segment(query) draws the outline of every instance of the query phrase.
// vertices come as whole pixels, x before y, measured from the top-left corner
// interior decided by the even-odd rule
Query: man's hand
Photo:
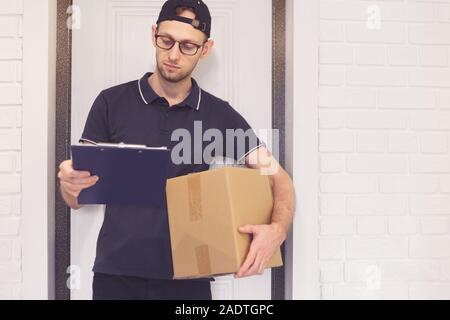
[[[99,178],[97,176],[93,176],[88,172],[82,171],[78,171],[74,170],[72,164],[72,160],[68,160],[61,163],[59,167],[58,177],[60,180],[62,194],[66,202],[70,207],[75,208],[79,208],[77,204],[77,199],[81,191],[84,189],[90,188],[96,184]]]
[[[269,225],[247,225],[239,228],[239,232],[251,235],[253,236],[249,252],[246,259],[238,272],[235,274],[235,278],[246,277],[258,274],[262,275],[267,264],[270,259],[286,238],[286,232],[277,224],[273,223]]]

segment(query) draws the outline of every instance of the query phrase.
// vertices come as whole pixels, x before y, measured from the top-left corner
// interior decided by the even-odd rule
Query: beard
[[[173,83],[177,83],[182,81],[191,76],[198,62],[198,59],[195,64],[192,67],[192,68],[186,71],[183,71],[179,68],[177,73],[170,73],[166,71],[164,66],[162,62],[157,61],[157,66],[159,73],[163,79],[169,82]]]

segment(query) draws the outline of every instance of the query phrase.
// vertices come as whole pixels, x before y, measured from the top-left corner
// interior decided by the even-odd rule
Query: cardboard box
[[[273,197],[268,176],[261,175],[259,170],[228,167],[170,179],[167,182],[167,198],[174,273],[174,279],[197,278],[235,273],[239,270],[245,259],[249,250],[251,239],[250,235],[239,233],[238,228],[246,224],[257,225],[270,223],[273,205]],[[281,253],[279,249],[271,259],[267,267],[277,267],[282,265]]]

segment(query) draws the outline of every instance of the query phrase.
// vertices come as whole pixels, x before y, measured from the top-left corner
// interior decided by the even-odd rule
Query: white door
[[[159,11],[164,1],[142,0],[74,0],[73,15],[72,101],[71,136],[72,142],[76,143],[81,135],[88,112],[95,98],[101,90],[111,86],[140,78],[145,72],[154,70],[155,53],[151,40],[151,26],[156,22]],[[272,0],[206,0],[212,15],[212,37],[215,41],[214,53],[207,60],[201,61],[194,76],[202,88],[219,97],[230,102],[249,122],[256,131],[271,128],[272,27]],[[92,299],[92,268],[95,256],[96,241],[103,220],[104,206],[94,206],[71,212],[71,258],[73,281],[71,292],[72,299]],[[214,299],[271,299],[271,274],[269,269],[264,275],[235,280],[230,276],[217,278],[212,287]]]

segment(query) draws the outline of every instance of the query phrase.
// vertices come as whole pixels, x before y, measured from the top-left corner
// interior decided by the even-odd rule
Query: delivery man
[[[194,135],[195,124],[201,123],[203,130],[214,129],[225,134],[223,154],[214,154],[239,161],[251,168],[261,168],[269,166],[276,169],[271,172],[270,177],[274,198],[274,205],[271,224],[242,226],[239,231],[252,236],[252,243],[247,258],[234,277],[245,277],[262,274],[268,261],[284,241],[292,221],[295,204],[295,194],[291,179],[257,137],[244,118],[227,103],[203,90],[191,76],[199,60],[208,57],[215,43],[210,39],[211,15],[205,3],[199,0],[167,0],[163,6],[156,25],[152,27],[152,40],[156,50],[157,69],[152,73],[146,73],[141,79],[103,90],[96,99],[89,113],[81,139],[83,143],[98,142],[141,144],[154,147],[163,146],[173,149],[178,141],[172,137],[176,130],[182,129]],[[210,278],[190,280],[173,280],[173,274],[168,220],[166,208],[113,205],[107,205],[103,224],[98,239],[94,266],[93,299],[190,299],[211,300]],[[74,171],[71,160],[60,163],[59,177],[61,193],[67,205],[74,209],[80,208],[77,199],[82,190],[94,186],[100,177],[91,176],[89,172]],[[169,169],[169,178],[209,170],[209,164],[204,161],[186,161],[181,163],[174,161],[173,156]],[[224,148],[238,136],[227,138],[225,132],[231,129],[249,133],[241,147]],[[201,150],[196,150],[192,145],[192,159],[206,148],[206,142],[201,142]]]

